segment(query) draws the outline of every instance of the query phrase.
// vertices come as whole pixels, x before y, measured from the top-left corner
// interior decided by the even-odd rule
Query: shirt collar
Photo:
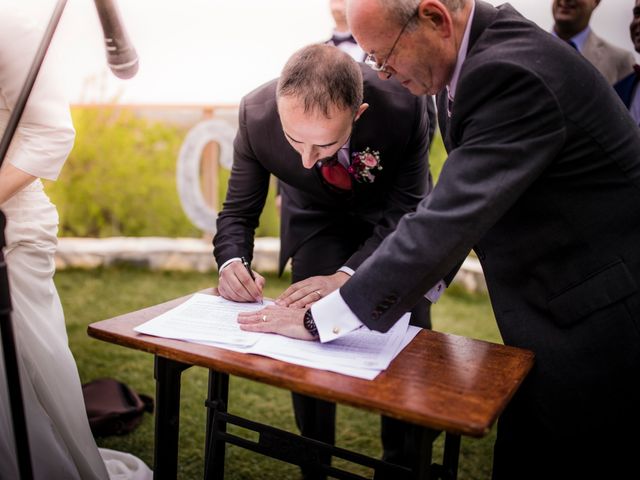
[[[335,30],[334,29],[332,36],[336,38],[343,39],[347,39],[351,37],[352,37],[352,33],[350,31],[342,32]]]
[[[587,26],[586,28],[574,36],[569,39],[575,44],[578,51],[581,52],[585,43],[587,38],[591,31],[590,26]],[[554,29],[551,33],[555,36],[559,38]]]
[[[467,21],[461,43],[458,52],[455,68],[450,82],[447,88],[448,94],[450,99],[453,100],[455,96],[456,91],[461,69],[467,55],[469,43],[470,33],[472,23],[475,11],[475,1],[473,1],[471,11]]]

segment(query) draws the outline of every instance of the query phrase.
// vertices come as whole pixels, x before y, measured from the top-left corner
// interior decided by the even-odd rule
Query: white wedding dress
[[[76,363],[69,348],[62,308],[53,280],[55,268],[54,257],[57,244],[58,213],[44,192],[41,181],[37,179],[4,202],[0,207],[7,218],[5,258],[7,264],[12,305],[12,317],[34,477],[38,480],[144,480],[153,478],[151,470],[138,458],[122,452],[98,449],[89,427]],[[56,179],[72,147],[75,133],[72,124],[68,105],[47,59],[43,65],[4,163],[35,177]],[[42,28],[31,24],[28,18],[17,13],[19,2],[3,2],[0,6],[0,134],[3,133],[42,34]],[[0,480],[14,480],[19,478],[8,396],[8,388],[4,365],[4,357],[0,353]],[[0,187],[10,192],[7,180]]]
[[[7,218],[5,258],[7,263],[13,310],[12,320],[19,357],[21,382],[34,475],[34,479],[77,480],[144,480],[152,478],[152,472],[141,460],[127,453],[97,448],[89,427],[76,364],[68,345],[63,313],[53,279],[58,214],[45,195],[39,180],[4,203],[1,208]],[[3,358],[0,356],[0,480],[19,479],[16,459]]]

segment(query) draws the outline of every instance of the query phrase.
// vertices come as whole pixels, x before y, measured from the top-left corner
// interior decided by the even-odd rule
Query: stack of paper
[[[273,334],[247,332],[240,329],[236,320],[238,312],[262,309],[265,305],[256,303],[235,303],[216,296],[201,294],[196,294],[179,306],[135,328],[137,332],[161,337],[178,339],[210,345],[239,352],[259,354],[291,363],[340,373],[366,379],[372,379],[388,367],[395,356],[413,339],[420,329],[409,325],[409,314],[404,315],[387,333],[376,332],[363,327],[343,337],[328,343],[299,340]]]

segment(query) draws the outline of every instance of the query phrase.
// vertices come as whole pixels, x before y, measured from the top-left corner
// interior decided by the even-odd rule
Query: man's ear
[[[451,14],[445,5],[444,5],[438,0],[424,0],[419,4],[417,14],[420,22],[429,26],[430,28],[439,32],[441,36],[446,37],[453,35],[453,20]]]
[[[354,118],[354,122],[358,120],[363,113],[368,109],[369,105],[370,104],[364,103],[360,105],[360,106],[358,109]]]

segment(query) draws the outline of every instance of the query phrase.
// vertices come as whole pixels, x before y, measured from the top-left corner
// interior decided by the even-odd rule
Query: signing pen
[[[249,262],[247,261],[245,257],[241,257],[242,264],[243,264],[249,274],[251,278],[254,282],[255,284],[255,276],[253,272]],[[263,304],[263,300],[261,298],[260,303]]]

